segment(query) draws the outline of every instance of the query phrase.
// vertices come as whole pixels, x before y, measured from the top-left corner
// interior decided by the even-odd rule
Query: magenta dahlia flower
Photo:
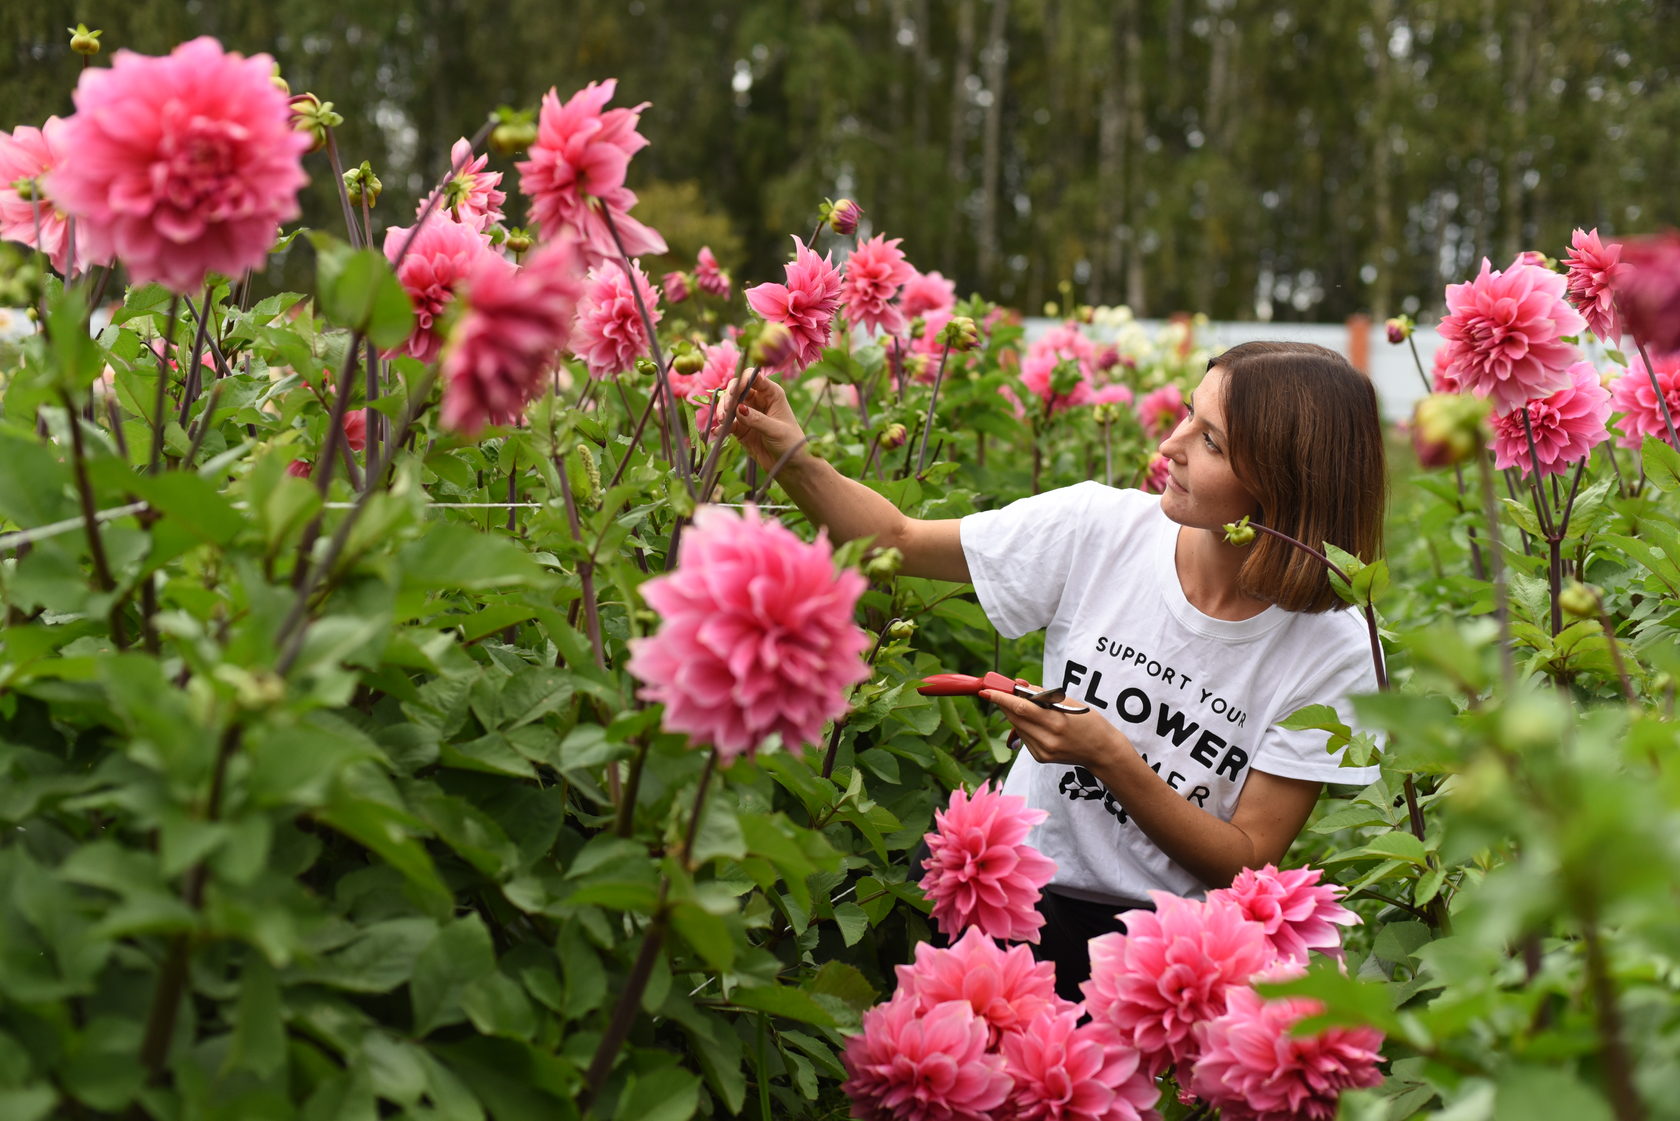
[[[701,509],[681,539],[676,570],[641,584],[643,600],[662,618],[658,633],[631,641],[630,672],[646,684],[639,696],[666,705],[664,727],[716,746],[726,760],[754,751],[773,733],[794,753],[820,737],[825,722],[846,712],[850,687],[870,675],[862,656],[869,639],[853,620],[855,605],[867,582],[853,568],[835,572],[831,549],[824,534],[808,545],[783,526],[748,507],[743,515],[712,505]]]
[[[1537,458],[1541,474],[1558,475],[1589,456],[1593,447],[1609,438],[1608,423],[1611,411],[1611,394],[1604,388],[1594,367],[1584,360],[1569,367],[1571,384],[1541,399],[1531,400],[1522,408],[1491,418],[1492,440],[1496,468],[1518,467],[1524,476],[1532,473],[1532,461]],[[1534,455],[1530,450],[1523,422],[1525,408],[1534,440]]]
[[[775,368],[778,373],[799,373],[816,361],[830,340],[832,322],[841,300],[842,279],[828,255],[820,257],[796,237],[795,260],[785,267],[787,284],[764,283],[746,290],[746,299],[752,310],[766,320],[784,325],[793,337],[794,345],[791,360]]]
[[[960,788],[953,791],[947,808],[935,812],[935,831],[924,835],[931,854],[921,862],[927,871],[919,886],[933,904],[932,915],[939,930],[952,939],[972,925],[989,937],[1037,943],[1044,918],[1036,909],[1043,888],[1055,873],[1056,864],[1026,842],[1028,832],[1048,815],[1042,810],[1028,808],[1026,800],[983,783],[971,796]]]
[[[897,997],[864,1013],[860,1032],[848,1040],[842,1058],[848,1077],[842,1088],[852,1103],[852,1117],[867,1121],[992,1121],[993,1113],[1008,1096],[1013,1082],[1004,1071],[1002,1057],[990,1051],[988,1027],[965,1001],[951,1001],[923,1011],[917,1003]]]
[[[1313,949],[1339,960],[1342,956],[1340,926],[1360,924],[1361,918],[1338,902],[1344,890],[1340,885],[1320,883],[1322,871],[1313,867],[1281,871],[1269,864],[1260,869],[1242,869],[1229,887],[1208,893],[1210,899],[1217,897],[1234,903],[1246,917],[1262,926],[1276,958],[1304,965]]]
[[[1092,403],[1094,388],[1091,381],[1092,367],[1097,352],[1094,345],[1072,321],[1052,329],[1029,345],[1021,364],[1021,382],[1053,413]],[[1057,369],[1066,361],[1077,365],[1077,378],[1070,389],[1056,389]]]
[[[632,289],[630,276],[618,261],[595,266],[589,272],[572,339],[572,349],[586,364],[591,377],[601,379],[632,369],[637,358],[651,353],[650,341]],[[635,291],[639,291],[654,326],[663,318],[657,291],[639,265],[632,265]]]
[[[1612,411],[1621,414],[1615,423],[1621,434],[1617,441],[1618,446],[1631,449],[1639,447],[1647,436],[1666,440],[1668,432],[1652,381],[1643,362],[1635,357],[1632,368],[1617,378],[1610,387]],[[1680,427],[1680,351],[1651,359],[1651,367],[1671,417]]]
[[[695,273],[695,283],[702,291],[719,298],[728,299],[731,293],[731,282],[728,274],[721,269],[718,262],[709,247],[704,246],[698,251]]]
[[[1187,414],[1180,388],[1175,384],[1167,384],[1146,394],[1138,403],[1137,416],[1146,436],[1151,439],[1161,439],[1171,434]]]
[[[367,409],[347,411],[343,419],[342,426],[345,442],[352,451],[359,452],[365,450],[367,427]]]
[[[1580,357],[1577,349],[1562,339],[1582,332],[1587,323],[1564,299],[1565,277],[1549,269],[1521,263],[1503,271],[1493,270],[1484,258],[1480,274],[1472,281],[1448,286],[1445,292],[1449,313],[1437,327],[1449,350],[1449,372],[1464,389],[1492,400],[1495,411],[1501,414],[1569,384],[1567,368]]]
[[[1571,250],[1563,262],[1567,265],[1566,298],[1585,319],[1590,330],[1610,347],[1619,345],[1622,328],[1615,301],[1615,282],[1620,269],[1621,244],[1614,242],[1602,243],[1596,228],[1589,232],[1577,228],[1572,232]]]
[[[507,196],[499,187],[503,173],[486,171],[489,157],[487,153],[474,157],[471,142],[464,137],[456,141],[451,150],[451,166],[456,169],[453,177],[443,190],[443,198],[438,205],[442,215],[484,234],[505,218],[501,209]],[[431,196],[422,197],[416,212],[417,218],[426,211]]]
[[[50,116],[40,129],[22,125],[9,134],[0,131],[0,238],[31,247],[46,255],[57,272],[68,275],[67,217],[45,194],[45,177],[65,158],[66,121]],[[83,271],[92,265],[109,263],[109,257],[92,259],[86,251],[86,241],[78,232],[75,271]],[[26,181],[32,183],[33,198],[25,198],[18,186]]]
[[[666,302],[672,305],[686,301],[691,296],[691,286],[688,276],[680,271],[670,271],[664,274],[661,284]]]
[[[1016,945],[1005,949],[975,926],[970,926],[952,946],[942,949],[924,941],[916,946],[914,965],[898,965],[896,997],[915,1001],[924,1012],[950,1000],[966,1001],[996,1034],[1020,1030],[1041,1013],[1053,1013],[1078,1007],[1055,994],[1055,964],[1036,961],[1027,945]]]
[[[424,223],[405,256],[397,260],[413,228],[393,227],[386,231],[383,248],[386,258],[394,263],[396,276],[407,294],[416,315],[415,327],[408,340],[389,354],[404,354],[428,362],[435,358],[442,344],[440,316],[484,256],[496,256],[487,237],[469,225],[435,218]]]
[[[247,58],[227,51],[213,38],[200,36],[157,58],[119,49],[108,68],[84,68],[73,96],[78,112],[66,121],[63,151],[73,155],[48,175],[47,191],[57,206],[76,219],[77,240],[85,240],[89,260],[120,258],[135,282],[158,282],[179,294],[198,289],[209,271],[233,277],[264,265],[281,223],[298,216],[297,193],[307,180],[300,162],[310,137],[293,130],[288,99],[273,83],[274,60],[264,53]]]
[[[445,427],[473,437],[487,424],[513,424],[522,416],[526,405],[543,391],[547,373],[568,341],[582,288],[582,257],[573,239],[544,242],[520,268],[490,252],[481,256],[466,281],[462,297],[466,309],[445,349],[442,370],[444,381],[441,421]]]
[[[520,191],[532,199],[532,217],[546,239],[561,236],[568,227],[583,237],[583,248],[589,264],[598,265],[621,256],[601,215],[591,213],[592,199],[610,212],[627,257],[665,253],[668,247],[658,233],[628,215],[637,198],[624,184],[630,158],[649,142],[637,131],[640,114],[648,102],[629,108],[605,109],[616,90],[616,78],[591,84],[562,103],[553,88],[544,96],[539,114],[537,139],[528,150],[528,158],[516,165],[521,174]]]
[[[1274,959],[1264,927],[1246,917],[1241,908],[1229,900],[1211,899],[1200,902],[1151,891],[1157,911],[1133,910],[1121,915],[1127,932],[1102,935],[1090,941],[1091,979],[1080,986],[1092,1019],[1110,1024],[1143,1055],[1153,1074],[1172,1061],[1186,1071],[1197,1050],[1192,1027],[1224,1013],[1228,993],[1247,985],[1251,977]]]
[[[955,284],[936,271],[924,273],[912,269],[912,274],[904,283],[899,298],[899,308],[906,320],[934,312],[941,312],[949,316],[953,311],[956,303]]]
[[[1614,282],[1624,327],[1652,352],[1680,351],[1680,231],[1669,230],[1656,236],[1629,241],[1623,244],[1620,269]]]
[[[861,325],[870,336],[879,330],[893,336],[905,331],[906,323],[900,307],[892,302],[903,284],[914,276],[914,270],[898,247],[902,239],[887,240],[884,234],[880,234],[858,244],[846,260],[843,274],[842,293],[848,324],[854,328]]]
[[[1005,1034],[999,1043],[1013,1087],[1007,1105],[1010,1121],[1155,1121],[1160,1089],[1137,1050],[1124,1041],[1111,1025],[1099,1022],[1081,1023],[1076,1005],[1063,1011],[1040,1013],[1020,1031]]]
[[[1232,988],[1223,1013],[1196,1028],[1201,1052],[1187,1085],[1193,1094],[1216,1107],[1225,1121],[1334,1121],[1341,1092],[1348,1088],[1377,1086],[1382,1082],[1380,1050],[1384,1036],[1374,1028],[1330,1027],[1315,1035],[1300,1037],[1291,1034],[1295,1024],[1322,1011],[1322,1004],[1309,998],[1264,999],[1249,986]]]
[[[1156,455],[1148,462],[1141,489],[1147,493],[1160,494],[1165,492],[1171,469],[1170,460],[1161,455]]]

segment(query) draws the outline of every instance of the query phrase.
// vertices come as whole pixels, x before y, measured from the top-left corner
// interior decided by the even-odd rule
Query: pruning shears
[[[1037,690],[1024,679],[1012,679],[994,671],[989,671],[981,677],[953,673],[937,674],[926,677],[918,687],[918,693],[925,696],[967,696],[977,695],[984,690],[1010,693],[1040,706],[1071,715],[1087,713],[1091,710],[1085,705],[1065,702],[1065,688]]]

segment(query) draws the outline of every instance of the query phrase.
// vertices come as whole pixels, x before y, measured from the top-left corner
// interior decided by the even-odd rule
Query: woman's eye
[[[1211,451],[1216,453],[1220,450],[1209,434],[1203,432],[1203,440],[1206,447]]]

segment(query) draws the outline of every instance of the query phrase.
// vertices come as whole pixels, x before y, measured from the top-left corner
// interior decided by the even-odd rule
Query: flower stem
[[[862,682],[853,685],[849,695],[847,712],[836,719],[827,745],[821,774],[824,779],[831,778],[835,764],[841,733],[848,720],[851,696],[855,696],[856,691]],[[873,668],[875,660],[891,627],[902,620],[895,616],[883,625],[866,659],[866,664]]]
[[[158,355],[158,381],[154,402],[154,412],[152,417],[153,435],[147,473],[156,474],[161,463],[165,425],[164,414],[169,377],[168,364],[168,355],[172,346],[180,299],[178,295],[172,297],[166,317],[166,330],[163,336],[163,345]]]
[[[1507,694],[1515,687],[1515,674],[1512,633],[1499,527],[1498,511],[1487,454],[1485,450],[1476,458],[1481,485],[1484,516],[1487,522],[1489,538],[1488,559],[1493,588],[1494,610],[1499,636],[1499,648],[1501,663],[1501,675]]]
[[[95,576],[100,591],[106,593],[115,592],[116,584],[106,556],[100,531],[92,485],[87,473],[85,448],[81,431],[82,419],[67,391],[60,389],[60,398],[64,406],[71,437],[73,472]],[[109,624],[113,643],[119,648],[129,645],[121,610],[122,602],[120,597],[110,608]]]
[[[463,155],[460,163],[453,163],[438,181],[431,193],[426,196],[426,202],[395,256],[391,261],[393,268],[400,264],[410,250],[426,222],[439,207],[449,182],[472,160],[474,154],[496,125],[496,118],[492,116],[484,122],[469,142],[469,151]]]
[[[1589,985],[1592,992],[1608,1092],[1615,1107],[1615,1115],[1622,1121],[1643,1121],[1647,1112],[1634,1084],[1631,1064],[1623,1038],[1618,996],[1611,976],[1595,916],[1588,915],[1582,933]]]
[[[1526,405],[1521,410],[1523,426],[1533,472],[1528,481],[1536,512],[1542,533],[1549,541],[1552,537],[1555,520],[1546,499],[1542,482],[1542,473],[1533,432],[1530,414]]]
[[[925,468],[928,441],[935,418],[935,411],[940,389],[945,372],[951,347],[949,343],[944,343],[942,350],[940,364],[936,374],[929,402],[927,416],[923,428],[917,460],[916,474],[919,479]]]
[[[354,215],[343,176],[343,170],[337,148],[333,129],[329,127],[322,130],[325,136],[325,146],[347,230],[349,243],[352,249],[359,249],[365,244]]]
[[[1428,375],[1425,371],[1413,337],[1408,333],[1407,341],[1418,373],[1426,394],[1434,392],[1434,387]]]

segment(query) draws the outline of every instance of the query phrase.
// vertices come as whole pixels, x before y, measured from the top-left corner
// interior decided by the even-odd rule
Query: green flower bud
[[[1559,592],[1558,600],[1560,608],[1564,614],[1576,619],[1596,618],[1600,611],[1600,602],[1598,592],[1592,587],[1578,581],[1572,581]]]
[[[503,245],[510,251],[516,254],[523,254],[529,251],[535,242],[532,235],[522,228],[515,227],[506,231],[504,236]]]
[[[488,142],[490,149],[499,155],[511,156],[524,151],[537,139],[538,131],[533,112],[529,110],[516,111],[505,107],[498,111],[499,122],[491,132]]]
[[[1487,400],[1469,395],[1438,393],[1426,397],[1419,402],[1414,413],[1412,435],[1420,463],[1425,467],[1447,466],[1463,462],[1475,455],[1485,442],[1484,421],[1490,407]]]
[[[73,52],[90,58],[100,53],[102,47],[98,40],[103,31],[97,30],[90,30],[81,22],[76,27],[67,29],[71,36],[71,48]]]
[[[1251,544],[1255,538],[1257,532],[1250,524],[1249,518],[1246,516],[1237,522],[1225,524],[1223,528],[1226,542],[1239,546],[1245,546]]]
[[[765,368],[779,368],[791,362],[796,353],[796,342],[791,332],[785,325],[774,322],[766,322],[762,327],[749,351],[749,360],[755,366]]]
[[[1387,320],[1385,325],[1388,343],[1398,345],[1410,338],[1416,325],[1409,315],[1401,315]]]
[[[907,438],[907,429],[904,424],[895,422],[890,424],[883,430],[880,441],[880,446],[884,449],[894,449],[903,446]]]
[[[271,83],[282,93],[290,97],[291,91],[289,84],[282,75],[278,61],[272,66],[271,79]]]
[[[907,639],[913,636],[917,628],[913,620],[902,619],[893,621],[888,627],[886,633],[891,639]]]
[[[897,574],[902,566],[903,556],[902,552],[895,548],[872,550],[862,567],[864,573],[871,581],[883,581],[891,578]]]
[[[12,190],[15,191],[20,201],[27,202],[45,201],[45,196],[37,179],[30,177],[22,177],[10,184]]]
[[[705,367],[705,355],[691,344],[685,343],[679,343],[673,359],[672,368],[674,372],[686,376],[691,376],[698,373]]]
[[[843,198],[837,201],[825,200],[820,209],[821,218],[839,236],[850,236],[855,233],[862,214],[861,207],[850,199]]]
[[[376,205],[382,192],[382,183],[374,173],[369,161],[363,161],[360,166],[344,173],[343,178],[349,200],[352,205],[361,205],[364,199],[369,207]]]
[[[972,318],[965,316],[954,316],[941,331],[938,341],[951,347],[953,351],[966,352],[975,349],[979,344],[980,338],[979,329]]]
[[[304,93],[293,96],[290,100],[294,130],[311,134],[312,142],[309,152],[317,151],[325,147],[328,130],[342,125],[343,117],[334,110],[332,102],[322,100],[312,93]]]

